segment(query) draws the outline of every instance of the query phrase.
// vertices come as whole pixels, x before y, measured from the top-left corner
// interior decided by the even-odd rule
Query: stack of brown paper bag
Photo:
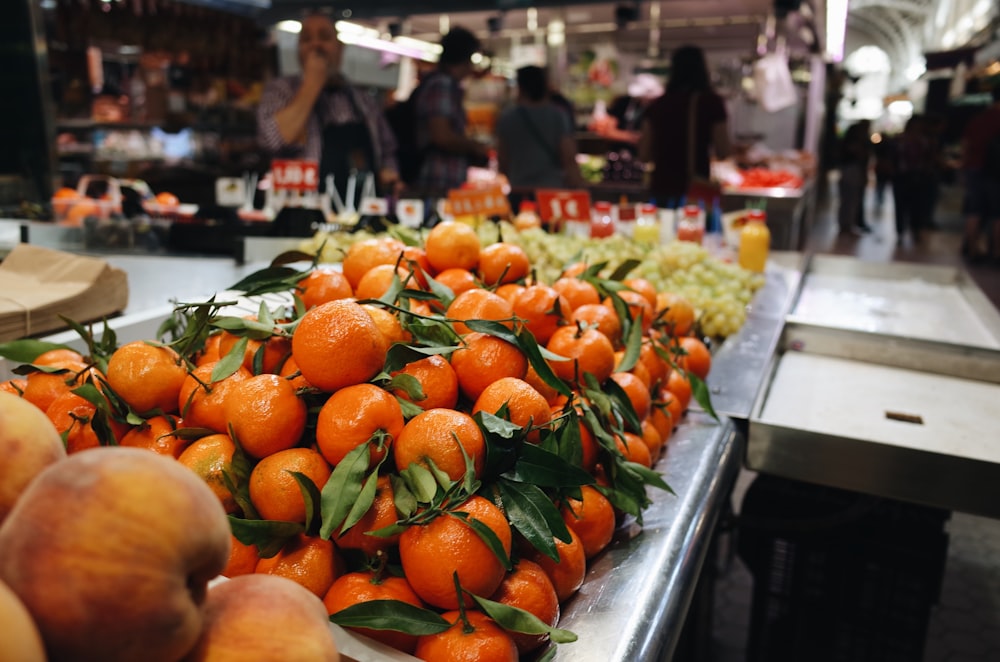
[[[120,312],[126,307],[128,300],[127,273],[110,265],[104,260],[26,244],[18,244],[0,263],[0,342],[37,335],[68,327],[60,316],[82,323],[96,321]]]

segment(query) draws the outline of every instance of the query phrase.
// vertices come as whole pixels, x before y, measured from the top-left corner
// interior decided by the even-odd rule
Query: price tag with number
[[[277,192],[291,192],[308,193],[317,191],[319,181],[318,162],[310,160],[274,160],[272,164],[272,173],[274,189]]]
[[[540,189],[535,192],[539,215],[544,223],[559,223],[569,221],[590,221],[591,211],[591,204],[589,192],[585,191],[546,189]]]
[[[468,216],[475,215],[509,217],[510,213],[509,201],[499,187],[484,189],[454,189],[447,193],[453,216]]]

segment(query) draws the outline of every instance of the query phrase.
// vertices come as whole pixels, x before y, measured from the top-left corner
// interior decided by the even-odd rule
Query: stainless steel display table
[[[851,258],[816,256],[807,265],[794,306],[790,309],[749,422],[746,464],[750,469],[783,477],[941,508],[1000,518],[1000,408],[1000,315],[963,270],[931,265],[867,263]]]
[[[718,517],[736,479],[743,451],[742,440],[729,418],[717,423],[706,415],[692,411],[668,443],[666,453],[657,466],[677,495],[656,491],[641,528],[634,525],[621,528],[615,541],[589,564],[587,578],[579,593],[564,605],[560,626],[578,633],[579,641],[561,648],[556,659],[593,662],[670,660],[677,644]]]

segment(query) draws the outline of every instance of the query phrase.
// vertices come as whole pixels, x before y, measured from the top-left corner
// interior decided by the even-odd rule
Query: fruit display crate
[[[1000,401],[1000,314],[963,270],[933,265],[868,263],[850,257],[814,256],[805,267],[795,300],[784,319],[782,331],[749,421],[746,463],[751,470],[914,503],[1000,518],[1000,505],[992,488],[1000,479],[1000,451],[995,434],[1000,418],[995,404]]]

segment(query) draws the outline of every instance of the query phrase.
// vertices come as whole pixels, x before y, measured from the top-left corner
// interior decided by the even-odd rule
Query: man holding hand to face
[[[396,159],[396,140],[377,103],[371,96],[356,89],[340,73],[342,45],[338,40],[334,23],[328,16],[319,13],[307,16],[302,22],[297,51],[302,74],[275,78],[265,87],[257,113],[259,144],[275,158],[316,160],[320,163],[321,187],[328,174],[333,174],[336,187],[343,199],[349,175],[355,174],[361,179],[368,173],[373,173],[381,194],[394,193],[399,181]],[[356,190],[362,189],[360,180]]]

